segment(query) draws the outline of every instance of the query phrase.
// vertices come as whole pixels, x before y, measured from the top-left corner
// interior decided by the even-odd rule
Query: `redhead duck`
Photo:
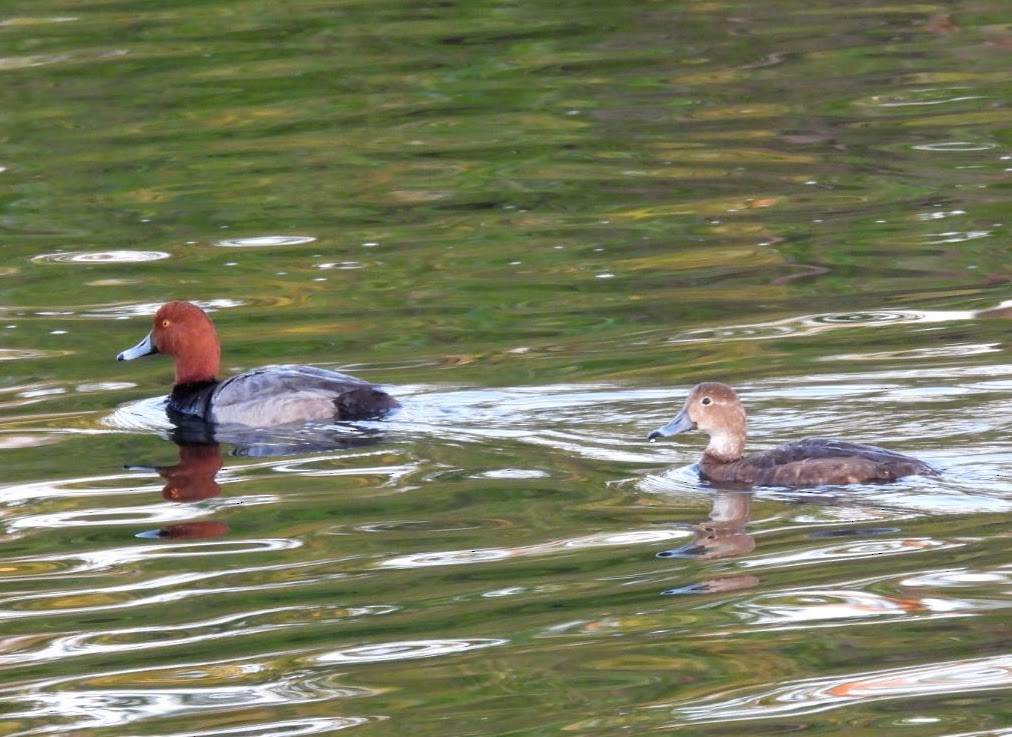
[[[154,317],[152,330],[139,344],[118,354],[117,360],[131,360],[155,353],[163,353],[175,359],[175,380],[168,404],[168,413],[216,424],[233,424],[258,427],[378,418],[401,405],[380,389],[358,378],[319,368],[301,365],[282,365],[261,367],[220,381],[216,379],[220,360],[220,342],[212,321],[202,309],[191,303],[175,301],[164,304]]]
[[[920,460],[878,447],[820,438],[809,438],[764,452],[743,456],[746,434],[746,414],[733,388],[721,383],[707,382],[695,386],[690,392],[682,409],[670,423],[650,433],[649,440],[697,429],[709,435],[709,441],[698,467],[701,477],[712,482],[749,486],[771,486],[794,487],[892,481],[908,475],[938,475],[938,471]]]

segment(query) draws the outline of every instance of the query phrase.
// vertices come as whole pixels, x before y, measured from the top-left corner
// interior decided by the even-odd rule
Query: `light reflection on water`
[[[841,328],[864,328],[909,323],[933,324],[972,320],[984,317],[1001,317],[1010,307],[1010,302],[1005,302],[986,310],[939,311],[935,310],[884,310],[872,312],[830,313],[795,316],[767,322],[724,326],[718,328],[690,330],[671,337],[667,340],[672,343],[687,343],[717,341],[756,340],[777,339],[818,335],[826,331]],[[935,355],[968,355],[963,348],[956,346],[942,347],[939,354],[924,353],[925,358]],[[981,351],[996,350],[996,346],[983,346]],[[957,350],[955,354],[946,351]]]
[[[322,3],[260,4],[243,14],[225,2],[81,9],[58,0],[41,16],[0,18],[12,55],[0,60],[4,117],[15,132],[0,164],[5,189],[0,410],[0,732],[11,735],[287,737],[354,730],[419,735],[686,733],[987,734],[1006,728],[1007,648],[1012,367],[1006,359],[1008,323],[1006,96],[1008,33],[992,0],[967,13],[898,4],[807,8],[756,4],[440,4],[342,3],[338,18]],[[169,364],[113,364],[115,353],[140,339],[163,300],[193,299],[224,325],[226,365],[305,360],[389,382],[406,406],[390,421],[276,433],[182,437],[163,414]],[[644,434],[675,413],[689,386],[709,378],[738,387],[750,411],[750,448],[817,434],[877,443],[925,457],[944,475],[879,487],[731,492],[700,482],[695,467],[705,441],[696,434],[649,445]]]
[[[34,694],[16,697],[14,701],[37,705],[7,714],[10,720],[44,718],[48,714],[58,713],[65,723],[31,733],[67,734],[74,730],[116,727],[121,730],[136,722],[155,717],[190,715],[228,709],[262,709],[271,705],[304,704],[333,699],[345,699],[369,695],[368,690],[344,687],[324,680],[279,675],[274,681],[262,681],[254,685],[234,685],[220,682],[207,686],[140,688],[116,683],[116,679],[107,676],[101,680],[109,685],[103,688],[65,679],[43,683]],[[366,716],[288,722],[292,730],[274,731],[273,726],[263,734],[314,734],[309,729],[357,726],[370,720]],[[188,734],[236,734],[234,730],[205,730]],[[242,668],[241,674],[259,676],[258,668]],[[256,726],[240,734],[257,734]]]
[[[170,258],[171,254],[158,251],[137,251],[120,250],[116,251],[73,251],[44,254],[34,257],[33,261],[39,263],[55,263],[59,264],[76,263],[86,264],[101,263],[140,263]]]
[[[283,629],[307,627],[310,623],[335,625],[367,617],[381,616],[395,613],[398,608],[388,605],[368,605],[351,608],[332,607],[287,607],[234,613],[211,619],[189,621],[185,626],[169,628],[161,623],[149,626],[131,627],[49,638],[42,641],[26,638],[23,643],[13,642],[0,657],[0,666],[14,665],[104,654],[128,653],[136,649],[160,649],[277,632]],[[319,656],[322,662],[329,656]]]
[[[239,540],[224,542],[134,546],[87,551],[72,557],[64,555],[57,556],[39,555],[8,559],[8,580],[20,582],[31,581],[52,577],[65,577],[70,579],[79,574],[110,570],[161,557],[181,558],[192,557],[204,558],[210,555],[240,555],[253,552],[267,552],[284,550],[300,547],[300,542],[288,540]]]
[[[831,591],[812,589],[756,597],[739,607],[740,614],[746,622],[757,627],[775,627],[779,629],[796,626],[803,627],[834,623],[843,620],[860,620],[870,622],[881,616],[912,618],[933,615],[952,616],[995,608],[1008,608],[1008,602],[977,600],[963,600],[937,597],[901,597],[885,596],[862,590],[837,590]]]
[[[320,663],[334,663],[343,664],[383,662],[436,657],[479,649],[505,645],[509,641],[501,639],[474,639],[472,640],[427,640],[394,642],[349,648],[319,655],[315,660]]]
[[[95,306],[86,309],[81,313],[86,316],[103,317],[112,317],[116,319],[125,319],[139,317],[153,317],[163,303],[159,302],[145,302],[130,304],[123,304]],[[218,298],[206,300],[189,300],[203,309],[211,313],[220,310],[241,307],[248,303],[243,300]]]
[[[269,236],[255,236],[225,239],[214,242],[215,246],[230,248],[255,248],[296,246],[313,242],[317,238],[310,236],[287,236],[271,235]]]
[[[154,507],[137,507],[121,506],[114,509],[98,509],[67,511],[42,514],[27,514],[6,522],[8,532],[15,533],[33,528],[43,529],[104,526],[113,524],[122,525],[162,525],[190,518],[192,515],[186,509],[165,505]]]
[[[955,578],[938,574],[939,562],[974,549],[973,534],[909,529],[947,516],[1005,513],[1012,495],[1001,449],[947,448],[954,429],[974,430],[980,418],[964,413],[967,400],[990,416],[1005,406],[1010,367],[919,363],[861,372],[763,378],[741,385],[758,447],[811,433],[814,424],[868,441],[895,442],[947,468],[942,479],[909,479],[892,486],[806,491],[764,490],[724,497],[699,481],[692,466],[704,443],[697,435],[650,445],[644,433],[674,412],[687,387],[630,387],[617,382],[546,384],[497,389],[405,384],[403,411],[388,422],[365,423],[351,433],[379,433],[374,444],[259,456],[236,451],[246,439],[209,448],[214,493],[162,497],[168,487],[184,489],[170,470],[187,458],[165,439],[120,463],[164,463],[118,472],[0,486],[8,537],[32,540],[49,529],[113,534],[118,545],[90,545],[77,554],[10,556],[7,579],[13,590],[0,598],[0,618],[23,629],[0,654],[0,667],[42,667],[143,653],[170,667],[102,668],[98,688],[82,677],[33,681],[31,692],[9,691],[14,717],[38,723],[43,700],[62,723],[54,733],[112,725],[121,733],[150,719],[281,706],[356,700],[358,713],[391,714],[384,681],[406,679],[410,662],[437,663],[492,652],[514,666],[517,644],[533,635],[545,643],[577,637],[592,656],[601,641],[617,636],[639,654],[670,630],[688,641],[757,636],[800,637],[822,630],[971,621],[1008,605],[1001,597],[980,595],[995,571],[966,566]],[[649,723],[667,727],[778,718],[847,706],[858,701],[999,688],[1000,678],[973,687],[978,670],[959,665],[934,671],[928,666],[740,687],[742,696],[673,700],[638,712]],[[161,397],[135,401],[101,417],[104,431],[120,437],[168,437]],[[569,510],[600,529],[570,527],[565,535],[525,519],[528,503],[550,515],[575,488],[590,488],[614,501],[583,500]],[[213,520],[227,525],[212,538],[143,538],[125,545],[121,533]],[[49,616],[111,619],[111,625],[38,633],[30,623]],[[263,665],[251,669],[252,660],[196,660],[186,654],[207,647],[258,651]],[[387,667],[386,677],[357,684],[323,670]],[[601,617],[558,605],[583,596],[602,598]],[[285,529],[286,535],[255,537],[244,532],[249,526]],[[950,579],[962,581],[961,597],[942,594]],[[290,678],[260,676],[289,662]],[[519,493],[523,503],[499,507],[496,499]],[[211,674],[235,668],[225,681]],[[811,581],[834,571],[825,585]]]
[[[841,707],[854,702],[929,695],[936,696],[1004,689],[1012,686],[1012,656],[1000,655],[992,657],[945,662],[823,678],[808,679],[786,683],[771,689],[709,704],[681,706],[674,709],[676,720],[672,725],[685,721],[694,722],[731,721],[801,715]]]
[[[400,556],[376,563],[379,568],[406,569],[485,563],[529,556],[541,557],[557,553],[565,553],[574,548],[625,546],[637,546],[645,544],[660,543],[686,536],[687,532],[680,530],[631,530],[611,534],[545,542],[537,545],[511,549],[478,549],[451,551],[438,551],[406,556]]]
[[[15,349],[5,348],[0,350],[0,361],[34,359],[51,356],[57,356],[62,353],[58,351],[46,351],[35,349]]]

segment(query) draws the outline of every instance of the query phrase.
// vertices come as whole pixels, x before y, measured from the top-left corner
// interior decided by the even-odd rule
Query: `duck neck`
[[[220,347],[216,344],[212,345],[208,344],[196,350],[192,350],[184,357],[177,358],[175,365],[175,384],[180,385],[193,384],[214,381],[220,365]]]
[[[742,457],[744,446],[744,437],[742,433],[724,430],[711,433],[709,443],[703,453],[708,456],[718,461],[726,463],[738,460]]]

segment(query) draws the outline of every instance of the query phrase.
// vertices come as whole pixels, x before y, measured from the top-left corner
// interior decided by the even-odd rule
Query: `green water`
[[[1010,729],[1008,619],[1012,362],[1008,358],[1010,124],[1009,9],[997,0],[971,4],[633,3],[93,2],[41,1],[0,8],[0,735],[136,736],[457,735],[763,734],[997,736]],[[114,355],[143,337],[160,302],[192,299],[211,310],[223,340],[224,372],[292,360],[345,370],[386,385],[405,405],[368,443],[310,437],[226,438],[218,449],[177,448],[159,403],[172,377],[165,358],[116,364]],[[810,435],[843,436],[916,454],[943,469],[942,477],[836,490],[718,492],[695,478],[701,435],[645,443],[700,379],[732,382],[747,403],[752,448]]]

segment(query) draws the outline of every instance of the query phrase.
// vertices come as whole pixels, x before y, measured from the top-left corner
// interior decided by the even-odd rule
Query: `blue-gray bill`
[[[153,354],[158,352],[157,348],[154,344],[150,332],[146,337],[139,342],[136,346],[123,351],[117,355],[117,361],[131,360]]]
[[[684,410],[683,410],[669,423],[651,432],[648,436],[648,441],[652,442],[661,437],[669,437],[676,434],[696,429],[696,423],[692,421]]]

